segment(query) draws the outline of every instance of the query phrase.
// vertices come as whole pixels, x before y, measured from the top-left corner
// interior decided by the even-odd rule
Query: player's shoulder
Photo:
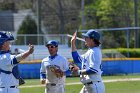
[[[68,60],[63,56],[58,54],[58,58],[64,60]]]
[[[62,58],[64,58],[62,55],[58,54],[57,57]]]
[[[50,58],[46,57],[42,59],[42,62],[50,60],[48,59]]]
[[[16,56],[15,55],[11,55],[10,53],[4,53],[6,54],[1,54],[1,59],[9,59],[7,60],[12,59]]]
[[[101,48],[100,47],[97,47],[93,48],[93,51],[96,53],[100,53],[101,52]]]
[[[101,51],[102,50],[98,47],[95,47],[88,50],[91,52]]]

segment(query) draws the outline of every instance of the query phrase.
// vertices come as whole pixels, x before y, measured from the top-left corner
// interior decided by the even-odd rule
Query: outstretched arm
[[[75,43],[76,43],[77,31],[73,34],[73,35],[71,39],[71,46],[72,56],[75,63],[81,63],[81,59],[77,51]]]
[[[17,55],[16,58],[18,62],[26,58],[31,54],[34,52],[34,46],[30,44],[29,45],[29,49],[23,53]]]
[[[73,34],[73,35],[71,39],[71,51],[73,52],[77,50],[76,47],[75,43],[76,43],[77,31]]]

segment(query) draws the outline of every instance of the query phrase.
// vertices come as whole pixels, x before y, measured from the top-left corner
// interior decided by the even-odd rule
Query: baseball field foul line
[[[102,81],[106,83],[111,82],[117,82],[130,81],[140,81],[140,78],[130,78],[128,79],[116,79],[108,80],[104,80]],[[42,87],[46,85],[28,85],[26,86],[21,86],[18,88],[27,88],[38,87]],[[77,82],[73,83],[66,83],[66,85],[72,85],[83,84],[80,82]]]

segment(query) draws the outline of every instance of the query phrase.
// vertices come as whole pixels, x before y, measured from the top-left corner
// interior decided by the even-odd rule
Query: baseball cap
[[[87,33],[82,33],[82,36],[91,38],[95,39],[99,41],[100,39],[100,33],[99,35],[98,31],[91,29],[90,30],[89,29]]]
[[[58,47],[58,41],[54,40],[51,40],[47,42],[46,46],[50,45],[54,45],[54,46]]]

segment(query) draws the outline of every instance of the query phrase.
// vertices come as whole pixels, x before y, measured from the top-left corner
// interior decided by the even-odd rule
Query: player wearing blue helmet
[[[50,56],[47,57],[42,60],[40,72],[40,79],[42,84],[46,84],[46,86],[45,93],[65,93],[65,77],[66,79],[65,72],[68,70],[69,66],[68,68],[68,63],[67,59],[63,57],[57,53],[58,51],[58,42],[55,40],[52,40],[48,41],[46,45],[45,45],[48,49]]]
[[[0,93],[19,93],[19,88],[18,90],[19,83],[19,79],[17,79],[17,77],[15,76],[17,76],[15,71],[16,71],[15,69],[13,74],[13,69],[19,62],[27,57],[32,53],[33,53],[34,49],[33,45],[29,45],[29,49],[25,52],[21,54],[15,55],[11,55],[10,50],[10,41],[14,40],[14,39],[13,35],[9,32],[3,32],[5,31],[1,32],[0,33]],[[18,69],[17,72],[18,74]]]
[[[50,45],[54,45],[54,46],[58,47],[58,41],[54,40],[51,40],[47,42],[46,47]]]
[[[80,92],[81,93],[104,93],[105,91],[104,82],[103,84],[101,76],[102,72],[100,66],[101,68],[101,63],[102,57],[101,50],[99,46],[100,44],[100,34],[96,31],[92,29],[90,30],[88,30],[88,32],[81,35],[83,35],[85,39],[85,43],[88,48],[87,52],[85,54],[81,55],[79,55],[76,49],[76,45],[75,44],[76,40],[77,32],[75,32],[71,40],[72,57],[73,57],[75,63],[77,63],[81,64],[81,69],[72,69],[73,74],[78,75],[80,75],[80,80],[83,84],[84,86]]]

